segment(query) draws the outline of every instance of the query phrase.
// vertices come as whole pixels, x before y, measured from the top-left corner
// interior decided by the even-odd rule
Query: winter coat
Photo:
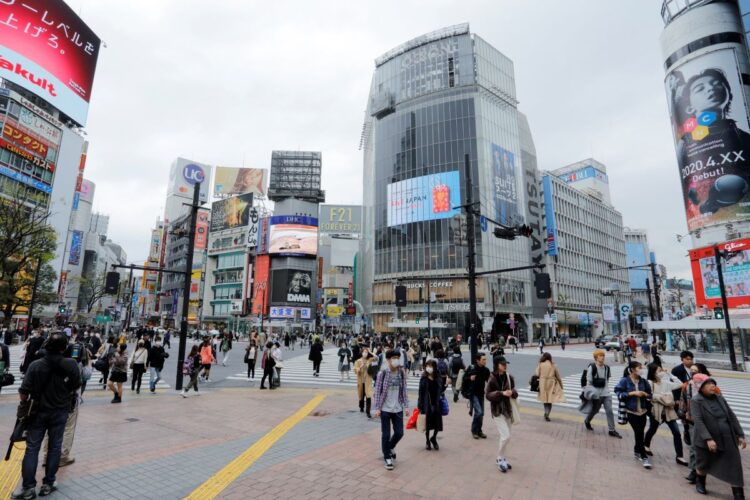
[[[310,352],[307,360],[314,361],[322,361],[323,345],[318,342],[314,342],[310,348]]]
[[[743,471],[740,453],[737,443],[738,438],[745,436],[736,416],[722,395],[707,397],[701,393],[697,393],[692,397],[691,408],[694,425],[694,441],[696,460],[696,469],[713,476],[734,486],[743,486]],[[709,452],[707,440],[715,440],[717,447],[717,452]]]
[[[367,372],[368,367],[374,362],[377,363],[377,357],[370,355],[370,357],[366,359],[361,356],[354,364],[354,369],[357,379],[358,398],[362,400],[363,394],[363,388],[365,398],[372,398],[374,382],[372,377]]]
[[[494,372],[489,377],[486,387],[485,397],[491,404],[491,413],[493,417],[499,417],[501,414],[510,418],[512,417],[512,409],[510,401],[511,398],[515,399],[519,397],[515,387],[515,383],[514,378],[507,373],[501,376]],[[510,398],[501,394],[502,392],[509,389],[513,391]]]
[[[544,403],[563,403],[567,401],[563,390],[562,381],[559,371],[556,365],[550,361],[546,361],[539,364],[534,372],[539,378],[539,391],[537,396],[537,400]]]
[[[420,413],[426,415],[426,431],[434,430],[443,431],[443,426],[440,398],[443,392],[442,377],[436,376],[434,381],[430,381],[428,377],[423,375],[420,379],[417,406]]]

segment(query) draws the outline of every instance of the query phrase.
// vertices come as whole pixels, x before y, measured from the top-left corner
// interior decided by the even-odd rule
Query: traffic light
[[[529,226],[524,224],[517,227],[518,233],[520,236],[529,237],[533,234],[533,229]]]
[[[60,304],[58,310],[60,315],[61,314],[65,314],[67,310],[66,305],[64,304]]]
[[[539,299],[547,299],[551,298],[551,294],[550,277],[548,273],[537,273],[535,276],[534,284],[536,292],[536,297]]]
[[[714,310],[714,319],[724,319],[724,312],[723,307],[714,307],[713,312]]]
[[[407,305],[407,301],[406,297],[407,291],[406,286],[402,285],[397,285],[395,288],[395,301],[397,307],[404,307]]]
[[[119,280],[120,276],[118,272],[108,272],[106,276],[105,285],[105,294],[117,294],[119,286]]]
[[[494,230],[494,237],[509,240],[514,240],[516,235],[515,228],[496,227]]]

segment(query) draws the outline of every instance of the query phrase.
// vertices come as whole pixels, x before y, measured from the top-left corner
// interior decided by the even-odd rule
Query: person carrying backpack
[[[458,402],[461,384],[460,382],[466,369],[460,350],[460,347],[456,346],[453,350],[453,353],[450,359],[449,366],[449,377],[450,377],[453,394],[453,402]]]
[[[437,364],[438,374],[440,376],[442,385],[441,384],[442,390],[441,395],[442,397],[447,386],[449,376],[450,368],[448,363],[446,359],[445,351],[442,349],[438,349],[435,354],[435,360]]]
[[[169,355],[165,350],[162,344],[160,336],[156,336],[154,342],[149,351],[148,359],[149,371],[149,388],[151,393],[155,393],[156,385],[161,378],[160,374],[163,368],[165,360]]]
[[[181,395],[183,398],[187,398],[188,390],[192,387],[197,396],[199,394],[198,383],[199,375],[202,365],[202,359],[200,354],[198,345],[193,345],[189,354],[184,360],[182,370],[183,376],[189,376],[191,381],[184,387]]]
[[[605,350],[598,349],[593,352],[594,363],[589,364],[582,377],[582,385],[585,385],[586,390],[592,394],[592,405],[591,410],[585,418],[584,423],[587,430],[593,431],[591,424],[592,419],[597,415],[602,406],[604,407],[609,430],[608,435],[622,440],[622,436],[615,430],[615,422],[612,407],[612,396],[610,391],[608,382],[611,375],[609,366],[604,363],[605,359]]]

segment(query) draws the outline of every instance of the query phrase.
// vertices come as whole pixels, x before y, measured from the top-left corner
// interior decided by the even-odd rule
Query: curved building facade
[[[361,143],[364,154],[364,198],[362,260],[363,284],[359,292],[375,331],[404,331],[427,334],[428,322],[434,336],[464,332],[469,308],[466,274],[467,256],[465,220],[457,207],[466,201],[465,155],[469,154],[474,200],[483,216],[510,225],[529,221],[521,143],[534,145],[526,129],[519,126],[513,62],[463,25],[441,29],[406,42],[376,59]],[[500,329],[501,324],[524,330],[531,316],[531,272],[523,271],[478,279],[477,293],[478,309],[486,331]],[[477,271],[529,265],[530,259],[529,239],[523,238],[512,241],[494,239],[490,226],[477,222]],[[395,308],[394,289],[399,283],[407,287],[407,306]]]

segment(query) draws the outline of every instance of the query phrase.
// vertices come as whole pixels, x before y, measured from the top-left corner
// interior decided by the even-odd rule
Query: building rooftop
[[[390,60],[408,51],[431,42],[455,36],[469,33],[469,22],[445,27],[417,37],[410,40],[388,51],[375,59],[375,65],[378,67]]]

